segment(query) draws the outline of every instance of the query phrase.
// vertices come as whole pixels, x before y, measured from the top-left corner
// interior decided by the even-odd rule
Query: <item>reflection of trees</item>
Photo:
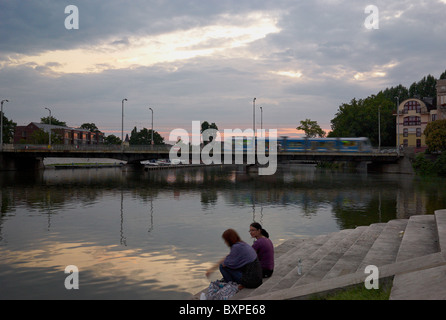
[[[149,232],[153,229],[153,201],[160,193],[171,192],[180,200],[183,195],[191,192],[200,194],[200,199],[204,210],[208,210],[215,206],[219,196],[232,205],[252,208],[254,220],[278,207],[285,207],[309,218],[317,214],[322,209],[330,208],[341,229],[350,228],[380,221],[384,222],[396,218],[405,218],[414,214],[431,214],[436,210],[446,208],[445,181],[435,178],[423,179],[411,176],[395,175],[368,175],[340,173],[335,171],[325,171],[312,168],[296,169],[285,167],[272,176],[257,176],[235,171],[233,167],[218,167],[188,168],[177,170],[158,170],[146,172],[125,172],[117,168],[106,169],[48,170],[30,175],[26,173],[1,173],[0,185],[1,189],[1,216],[12,214],[16,206],[25,206],[32,212],[47,213],[49,218],[70,203],[79,203],[83,206],[93,205],[105,197],[124,197],[131,196],[140,200],[150,214],[151,224],[148,228]],[[125,207],[120,212],[125,216]]]

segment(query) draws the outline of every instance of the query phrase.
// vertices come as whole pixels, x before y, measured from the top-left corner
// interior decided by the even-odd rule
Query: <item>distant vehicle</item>
[[[363,137],[359,138],[313,138],[291,139],[286,139],[286,138],[278,140],[278,150],[287,152],[367,152],[365,153],[372,152],[372,147],[368,138]]]
[[[373,151],[369,139],[364,137],[356,138],[292,138],[282,137],[277,140],[277,152],[335,152],[350,153],[359,152],[368,153]],[[233,152],[248,151],[252,148],[252,138],[234,138],[233,136],[231,146]],[[260,145],[265,145],[265,151],[269,151],[269,139],[267,138],[262,141],[257,137],[257,152]],[[229,151],[226,143],[223,150]]]

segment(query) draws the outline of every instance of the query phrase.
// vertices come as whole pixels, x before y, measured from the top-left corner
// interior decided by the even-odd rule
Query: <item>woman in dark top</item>
[[[240,289],[244,287],[251,288],[256,288],[262,284],[262,273],[261,266],[256,253],[250,245],[242,241],[236,231],[232,229],[227,229],[222,235],[222,237],[230,248],[230,253],[213,267],[206,272],[206,276],[208,276],[215,270],[219,268],[222,275],[225,281],[228,282],[232,281],[238,283]]]
[[[254,222],[250,226],[250,231],[251,237],[256,239],[252,246],[256,252],[261,264],[262,268],[263,277],[266,278],[270,277],[272,275],[274,268],[274,246],[272,242],[269,238],[269,234],[262,227],[259,223]]]

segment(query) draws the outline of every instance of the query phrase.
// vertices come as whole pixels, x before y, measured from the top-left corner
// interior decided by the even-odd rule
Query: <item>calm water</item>
[[[252,243],[248,233],[250,223],[254,220],[259,222],[268,230],[275,245],[292,238],[313,236],[397,218],[406,218],[414,214],[432,214],[434,210],[446,208],[446,181],[432,178],[428,179],[402,175],[376,175],[323,171],[310,167],[284,166],[273,176],[246,175],[235,167],[213,167],[143,172],[124,171],[119,168],[102,169],[50,170],[34,173],[0,172],[1,198],[0,241],[0,299],[186,299],[209,284],[204,275],[207,268],[229,251],[221,239],[222,232],[228,228],[236,228],[243,240]],[[67,275],[64,271],[69,264],[79,268],[79,290],[66,290],[64,284]]]

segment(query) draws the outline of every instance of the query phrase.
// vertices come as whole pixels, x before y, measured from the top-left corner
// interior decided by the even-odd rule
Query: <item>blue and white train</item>
[[[330,152],[353,153],[367,153],[372,152],[372,147],[369,139],[364,137],[356,138],[295,138],[281,137],[277,139],[277,152]],[[249,151],[252,147],[252,138],[236,138],[232,137],[232,151]],[[260,146],[264,146],[266,151],[269,151],[269,139],[267,138],[262,141],[257,137],[257,150]]]

